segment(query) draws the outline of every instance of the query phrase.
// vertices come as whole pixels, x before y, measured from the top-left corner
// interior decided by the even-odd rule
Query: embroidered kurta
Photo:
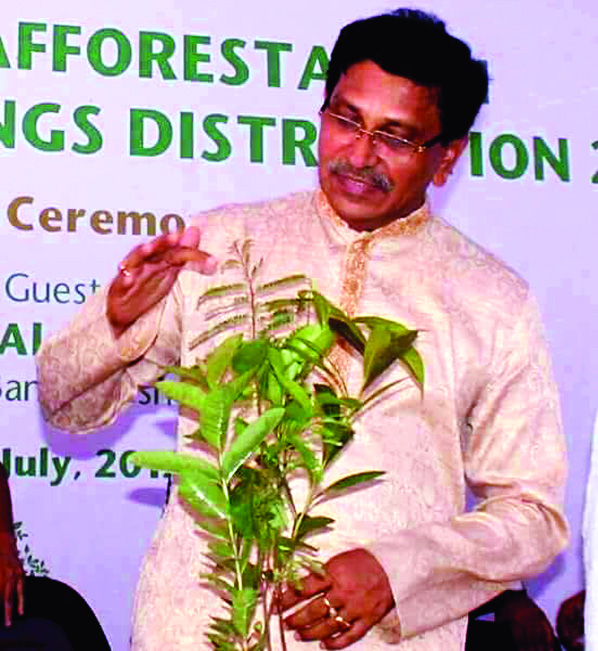
[[[351,313],[387,317],[419,330],[416,346],[424,360],[426,373],[424,394],[409,379],[358,419],[355,438],[332,469],[330,481],[357,471],[386,470],[384,481],[325,504],[322,512],[336,519],[334,531],[314,538],[323,559],[350,548],[365,547],[378,558],[389,578],[397,608],[352,648],[356,651],[378,651],[399,640],[397,620],[402,632],[400,648],[409,651],[456,651],[464,646],[467,612],[496,595],[510,582],[541,572],[566,544],[568,534],[560,503],[566,468],[557,394],[536,305],[524,281],[506,266],[442,220],[431,216],[428,205],[372,233],[352,231],[332,210],[320,190],[257,204],[230,206],[199,216],[203,248],[225,260],[232,242],[252,238],[254,259],[263,258],[267,280],[301,272],[311,278],[319,291]],[[55,427],[84,432],[110,423],[136,394],[138,385],[153,381],[166,363],[192,364],[214,344],[189,345],[206,326],[208,300],[197,308],[198,296],[210,286],[231,281],[223,269],[212,278],[184,269],[169,295],[134,324],[118,341],[114,339],[105,315],[105,294],[94,295],[65,331],[47,339],[38,355],[41,403],[46,417]],[[193,522],[175,495],[170,501],[144,562],[136,596],[133,647],[137,651],[190,651],[208,647],[205,632],[210,616],[218,613],[219,602],[198,580],[205,548]],[[361,384],[361,362],[341,353],[348,385],[356,392]],[[186,412],[179,418],[178,449],[191,451],[185,436],[197,426]],[[401,365],[394,365],[385,381],[409,377]],[[316,649],[315,644],[290,639],[290,651]],[[466,512],[467,486],[478,499],[476,509]]]

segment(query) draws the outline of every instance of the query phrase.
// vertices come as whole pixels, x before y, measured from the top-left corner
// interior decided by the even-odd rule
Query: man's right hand
[[[208,253],[198,250],[200,235],[198,228],[190,227],[184,231],[161,236],[132,250],[120,264],[119,273],[112,282],[108,291],[107,316],[116,336],[121,336],[131,324],[158,302],[170,291],[180,271],[186,263],[191,263],[192,268],[203,274],[210,275],[216,271],[216,259]]]

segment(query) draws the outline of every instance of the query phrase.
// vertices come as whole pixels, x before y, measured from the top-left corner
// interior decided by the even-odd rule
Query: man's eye
[[[358,129],[360,128],[358,123],[354,120],[350,118],[345,116],[339,115],[338,117],[338,121],[344,126],[349,129]]]
[[[401,138],[387,133],[382,132],[378,132],[380,140],[386,145],[390,148],[395,149],[403,149],[409,146],[407,142]]]

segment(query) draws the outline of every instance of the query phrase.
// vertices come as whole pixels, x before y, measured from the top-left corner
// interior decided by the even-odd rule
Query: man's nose
[[[374,140],[374,136],[365,131],[360,131],[349,145],[349,153],[348,158],[350,163],[356,168],[360,168],[374,165],[378,161],[377,146]]]

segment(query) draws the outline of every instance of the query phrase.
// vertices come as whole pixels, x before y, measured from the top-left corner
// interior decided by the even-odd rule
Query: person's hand
[[[216,269],[216,261],[214,257],[198,249],[200,234],[198,228],[190,227],[184,231],[161,236],[132,250],[120,264],[118,274],[112,282],[108,291],[107,316],[117,338],[135,321],[163,298],[171,289],[179,272],[185,264],[190,263],[192,268],[204,274],[213,274]]]
[[[354,549],[332,557],[325,565],[325,575],[311,573],[301,581],[301,589],[287,588],[280,597],[280,608],[284,611],[306,600],[312,599],[285,619],[285,624],[296,631],[296,636],[302,640],[321,640],[324,647],[330,649],[341,649],[360,639],[391,610],[394,604],[391,588],[385,572],[375,557],[364,549]]]
[[[18,614],[24,615],[24,572],[17,553],[16,547],[12,533],[0,532],[0,598],[4,608],[4,622],[7,627],[11,625],[14,605],[16,604]]]
[[[585,597],[586,595],[585,590],[577,593],[563,602],[558,611],[556,623],[558,636],[564,648],[568,651],[582,651],[584,648],[584,617]]]
[[[499,596],[494,607],[495,621],[507,627],[513,638],[517,651],[555,651],[559,646],[552,627],[544,612],[528,596],[524,590],[518,591],[509,590]]]

